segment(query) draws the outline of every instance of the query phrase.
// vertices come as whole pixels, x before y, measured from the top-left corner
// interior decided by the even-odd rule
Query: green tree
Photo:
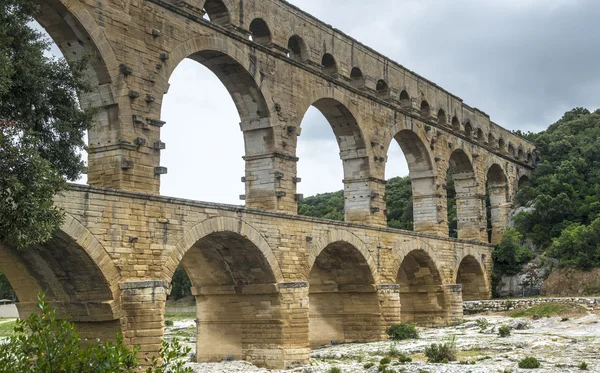
[[[413,214],[412,191],[412,184],[409,176],[404,177],[397,177],[389,179],[386,185],[386,196],[387,222],[389,227],[394,228],[408,230],[413,230]]]
[[[6,343],[0,344],[0,373],[18,373],[22,372],[37,373],[130,373],[139,372],[139,366],[136,355],[140,348],[129,349],[124,343],[121,335],[117,335],[115,342],[83,341],[75,329],[75,325],[69,321],[57,319],[55,310],[51,309],[41,294],[39,300],[39,314],[32,314],[25,320],[18,320],[13,334]],[[189,352],[189,348],[183,348],[176,339],[172,344],[164,342],[157,358],[152,359],[145,373],[192,373],[191,368],[184,368],[185,360],[183,359]]]
[[[3,176],[0,180],[0,241],[8,241],[20,248],[49,240],[61,222],[62,214],[52,203],[53,196],[66,188],[66,180],[76,180],[84,168],[79,152],[84,147],[83,134],[92,125],[94,110],[84,110],[79,106],[78,95],[92,90],[84,77],[88,58],[69,63],[62,59],[50,58],[44,55],[50,43],[28,25],[32,21],[37,8],[29,0],[5,0],[0,5],[0,172]]]
[[[0,299],[8,299],[17,300],[16,294],[14,292],[8,280],[1,270],[0,271]]]
[[[179,264],[173,276],[172,283],[172,288],[169,297],[171,299],[177,300],[191,295],[191,282],[186,272],[181,264]]]

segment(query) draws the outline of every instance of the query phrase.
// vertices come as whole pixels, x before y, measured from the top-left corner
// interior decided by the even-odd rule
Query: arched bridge
[[[494,123],[484,112],[468,106],[458,97],[282,0],[36,0],[41,7],[37,18],[68,58],[79,58],[88,50],[95,54],[89,73],[98,90],[82,98],[82,104],[99,108],[98,123],[89,133],[89,186],[73,186],[55,202],[67,212],[63,226],[50,242],[20,252],[6,244],[0,245],[0,266],[17,292],[21,314],[31,313],[37,292],[43,290],[62,315],[70,315],[84,333],[107,339],[122,331],[128,344],[141,346],[143,352],[156,352],[162,339],[165,300],[174,271],[180,263],[189,274],[197,304],[199,361],[221,360],[227,354],[273,368],[308,362],[310,347],[333,341],[372,341],[384,338],[387,324],[403,321],[435,326],[458,322],[462,316],[462,300],[490,297],[491,246],[500,239],[517,188],[534,167],[534,146]],[[245,207],[205,203],[159,196],[160,178],[168,171],[160,165],[161,127],[178,125],[161,121],[161,105],[173,69],[187,57],[210,68],[230,92],[241,119],[240,127],[245,140]],[[337,139],[344,176],[345,223],[297,216],[297,143],[302,140],[300,123],[309,106],[314,106],[325,115]],[[401,147],[408,162],[413,191],[414,233],[385,227],[385,169],[388,148],[395,140]],[[456,186],[458,239],[448,237],[446,174],[451,169]],[[490,196],[492,234],[488,241],[485,199],[487,187]]]

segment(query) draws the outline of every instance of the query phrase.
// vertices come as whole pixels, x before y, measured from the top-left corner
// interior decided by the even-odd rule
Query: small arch
[[[476,131],[476,138],[478,142],[483,143],[485,141],[485,137],[484,132],[480,129],[482,128],[478,128]]]
[[[421,118],[425,119],[429,119],[431,115],[430,105],[429,105],[427,101],[423,100],[421,103],[420,110],[420,114]]]
[[[473,132],[473,128],[469,120],[467,120],[464,125],[464,133],[467,138],[472,138]]]
[[[288,41],[288,48],[289,52],[288,57],[298,61],[306,61],[308,58],[308,51],[306,45],[304,41],[301,37],[297,35],[293,35]]]
[[[323,67],[323,72],[329,75],[332,75],[337,74],[338,70],[336,61],[334,57],[330,53],[326,53],[323,57],[321,63]]]
[[[485,300],[490,298],[490,295],[484,271],[481,265],[473,255],[467,255],[462,260],[457,271],[456,283],[462,285],[462,295],[463,301]]]
[[[205,12],[210,21],[218,25],[223,26],[227,25],[231,23],[229,11],[226,6],[222,0],[206,0],[204,7]]]
[[[356,67],[353,67],[351,71],[350,77],[353,84],[354,85],[358,87],[363,87],[365,83],[365,79],[362,72],[360,68]]]
[[[531,165],[533,164],[533,159],[532,154],[533,153],[529,152],[527,154],[527,163]]]
[[[495,145],[496,140],[494,134],[490,132],[488,135],[488,146],[494,148],[496,144]]]
[[[396,281],[400,285],[401,319],[402,323],[415,323],[422,326],[433,326],[444,325],[447,311],[445,297],[442,285],[442,278],[433,259],[423,250],[417,249],[410,252],[402,259]]]
[[[508,189],[507,178],[505,172],[499,164],[494,164],[489,167],[486,177],[486,188],[489,204],[486,216],[488,217],[488,242],[494,244],[499,243],[502,237],[506,223],[507,215]]]
[[[263,44],[263,45],[271,43],[271,32],[268,26],[264,20],[260,18],[255,18],[251,23],[249,29],[253,41],[259,44]]]
[[[500,152],[504,152],[505,148],[505,141],[503,137],[500,137],[498,140],[498,149]]]
[[[447,124],[447,117],[445,111],[442,109],[440,109],[437,116],[438,122],[439,125],[446,126]]]
[[[389,97],[390,92],[389,87],[386,81],[382,79],[381,79],[377,81],[376,86],[376,90],[377,94],[381,97]]]
[[[472,202],[473,186],[477,185],[473,164],[467,154],[461,149],[456,149],[450,156],[447,174],[447,185],[453,182],[454,188],[447,187],[447,207],[449,222],[451,216],[455,210],[456,218],[456,235],[454,233],[452,224],[449,224],[449,235],[463,239],[480,239],[480,217],[483,207],[479,204]]]
[[[517,159],[520,160],[524,160],[524,152],[522,148],[519,148],[517,154]]]
[[[510,142],[509,141],[508,148],[508,154],[512,157],[514,158],[515,156],[515,149],[512,143]]]
[[[401,106],[404,110],[408,110],[411,109],[412,105],[411,103],[411,99],[407,91],[406,90],[402,90],[399,97],[400,102]]]
[[[523,175],[519,178],[518,183],[518,189],[520,189],[528,185],[530,180],[528,176],[527,175]]]
[[[460,131],[461,125],[459,120],[455,115],[452,119],[451,125],[453,130],[456,131]]]
[[[378,340],[379,336],[381,319],[378,311],[379,303],[375,286],[375,274],[371,257],[365,247],[361,248],[354,245],[365,246],[350,233],[342,231],[331,233],[311,245],[309,257],[309,327],[310,343],[313,347],[328,344],[333,341],[340,342],[365,342]],[[361,316],[368,326],[359,328],[355,327],[355,318],[357,313],[356,308],[369,309],[369,313]],[[349,238],[350,242],[343,240],[341,236]]]

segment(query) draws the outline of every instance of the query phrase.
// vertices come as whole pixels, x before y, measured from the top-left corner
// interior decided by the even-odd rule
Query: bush
[[[419,335],[415,325],[413,324],[406,324],[400,323],[398,324],[393,324],[388,327],[386,332],[391,339],[396,341],[398,340],[415,339],[419,338]]]
[[[581,362],[578,367],[581,370],[588,370],[588,364],[585,362]]]
[[[376,364],[372,362],[369,362],[363,365],[364,369],[368,369],[374,366]]]
[[[9,337],[7,343],[0,344],[0,373],[29,372],[33,373],[52,372],[107,373],[139,373],[136,355],[140,348],[130,349],[124,345],[122,335],[117,335],[115,342],[96,342],[82,341],[73,323],[67,320],[57,320],[56,311],[51,309],[45,301],[43,293],[38,296],[40,313],[31,315],[25,320],[18,320],[13,335]],[[189,353],[190,349],[183,348],[176,339],[173,343],[163,342],[159,355],[149,361],[151,365],[145,373],[190,373],[192,368],[182,368],[185,363],[184,357]]]
[[[380,360],[380,364],[383,365],[387,365],[391,363],[391,359],[388,357],[384,357]]]
[[[164,323],[165,326],[169,327],[174,326],[174,321],[172,320],[165,320]]]
[[[480,329],[480,333],[482,332],[489,327],[490,324],[488,320],[484,318],[480,318],[476,320],[476,324],[479,329]]]
[[[540,363],[538,359],[534,357],[526,357],[519,361],[518,366],[523,369],[534,369],[539,368],[541,364]]]
[[[457,353],[456,348],[455,336],[453,336],[451,340],[445,343],[441,344],[433,344],[429,347],[425,347],[425,355],[427,358],[429,363],[446,363],[450,361],[456,361],[456,357]]]
[[[510,336],[511,332],[511,328],[507,325],[504,325],[499,328],[498,333],[500,337],[506,337]]]
[[[340,373],[342,372],[340,368],[338,367],[332,367],[326,372],[329,373]]]

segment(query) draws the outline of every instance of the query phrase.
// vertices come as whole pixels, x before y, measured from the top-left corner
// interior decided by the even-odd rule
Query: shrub
[[[383,365],[385,365],[390,364],[391,360],[390,357],[384,357],[380,360],[380,364]]]
[[[67,320],[58,320],[55,313],[44,300],[43,292],[38,298],[39,314],[32,314],[25,320],[18,320],[13,334],[6,343],[0,345],[0,373],[29,372],[53,372],[104,373],[138,373],[138,362],[136,358],[139,348],[131,349],[124,345],[122,335],[117,335],[115,342],[86,342],[82,341],[73,323]],[[176,339],[173,343],[163,342],[158,356],[148,361],[150,366],[145,373],[190,373],[192,368],[183,368],[185,361],[184,357],[189,353],[190,349],[183,348]]]
[[[455,336],[453,336],[451,340],[445,343],[441,344],[433,344],[429,347],[425,347],[425,355],[430,363],[445,363],[456,360],[456,347]]]
[[[480,318],[476,320],[476,324],[479,329],[480,329],[480,333],[482,332],[490,326],[490,325],[489,321],[485,318]]]
[[[164,324],[166,327],[170,327],[174,325],[174,321],[172,320],[166,320],[165,319]]]
[[[398,361],[401,363],[403,363],[412,362],[412,358],[406,355],[401,353],[398,357]]]
[[[506,337],[510,336],[511,332],[511,330],[509,326],[508,325],[504,325],[499,328],[498,333],[500,337]]]
[[[523,369],[535,369],[540,367],[540,362],[537,358],[533,357],[526,357],[519,361],[518,366]]]
[[[340,373],[343,371],[338,367],[332,367],[326,372],[329,373]]]
[[[369,363],[366,363],[363,365],[364,369],[368,369],[374,366],[376,364],[372,362],[367,362]]]
[[[581,370],[588,370],[588,364],[585,362],[581,362],[578,367]]]
[[[398,340],[415,339],[419,338],[418,332],[414,324],[406,324],[400,323],[398,324],[394,324],[390,325],[387,329],[387,333],[391,339],[396,341]]]

